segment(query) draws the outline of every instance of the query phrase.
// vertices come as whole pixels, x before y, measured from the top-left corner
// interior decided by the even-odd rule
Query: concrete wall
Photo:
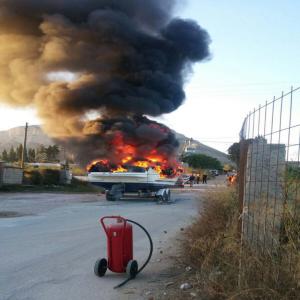
[[[2,163],[0,163],[0,186],[3,185],[15,185],[22,184],[23,180],[23,170],[20,168],[18,168],[6,166]]]
[[[0,161],[0,188],[3,184],[3,173],[4,163]]]
[[[245,184],[244,203],[247,213],[244,217],[245,234],[244,236],[247,240],[254,241],[258,244],[270,244],[274,245],[279,243],[279,238],[283,205],[284,195],[284,184],[286,163],[285,158],[286,152],[286,148],[284,144],[269,144],[263,141],[256,141],[249,145],[248,151]]]
[[[71,170],[60,170],[60,184],[71,184],[72,179],[72,175],[70,171]]]

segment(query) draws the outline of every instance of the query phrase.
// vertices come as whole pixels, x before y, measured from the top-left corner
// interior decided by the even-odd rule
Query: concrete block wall
[[[72,179],[72,175],[70,171],[71,170],[60,170],[60,184],[71,184]]]
[[[3,175],[4,163],[0,161],[0,188],[3,184]]]
[[[17,185],[22,184],[23,180],[23,170],[20,168],[8,167],[4,166],[2,170],[2,177],[0,174],[0,176],[2,179],[2,184],[7,185]]]
[[[248,240],[254,240],[259,243],[265,243],[274,245],[279,243],[280,226],[281,222],[283,203],[284,183],[286,164],[285,158],[286,154],[286,148],[284,144],[269,144],[265,142],[255,142],[250,144],[248,150],[244,197],[247,215],[244,219],[244,226],[247,228],[244,237]]]

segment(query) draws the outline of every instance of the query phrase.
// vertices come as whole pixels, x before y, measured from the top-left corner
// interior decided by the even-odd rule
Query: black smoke
[[[139,161],[143,160],[152,153],[154,157],[153,151],[166,160],[172,160],[176,155],[176,150],[179,144],[173,132],[167,127],[159,123],[142,116],[135,116],[133,117],[122,117],[107,119],[99,119],[87,122],[84,131],[85,133],[83,137],[75,137],[66,139],[58,140],[60,144],[63,144],[66,148],[71,149],[76,153],[80,163],[84,166],[91,161],[91,158],[104,158],[115,164],[119,164],[122,159],[132,153],[130,149],[125,149],[129,144],[134,150],[134,157],[131,162]]]
[[[4,60],[0,65],[0,99],[12,105],[21,106],[35,106],[46,130],[49,135],[74,146],[79,154],[87,149],[92,153],[92,148],[98,147],[98,153],[105,153],[107,140],[103,129],[110,124],[123,124],[118,130],[123,132],[130,142],[135,143],[138,138],[145,148],[144,134],[148,136],[149,148],[153,146],[150,138],[156,134],[151,132],[150,121],[143,116],[157,116],[174,111],[183,103],[185,96],[183,88],[184,76],[191,68],[191,64],[208,59],[210,38],[207,32],[192,20],[172,19],[173,9],[176,3],[171,0],[75,0],[71,1],[51,0],[0,0],[0,44],[0,56]],[[58,72],[71,72],[75,79],[70,82],[66,80],[51,80],[49,75]],[[96,121],[87,123],[87,115],[91,111],[99,117]],[[141,122],[145,122],[146,133],[138,135],[135,130],[142,127]],[[168,134],[165,144],[171,147],[176,144]],[[165,151],[169,147],[154,145]],[[92,126],[93,134],[88,133]]]

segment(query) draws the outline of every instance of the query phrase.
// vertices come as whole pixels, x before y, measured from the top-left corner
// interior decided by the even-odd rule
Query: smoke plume
[[[85,157],[89,154],[91,159],[112,153],[111,136],[121,132],[127,141],[142,149],[156,147],[170,155],[176,145],[174,137],[164,126],[148,120],[144,115],[157,116],[174,111],[183,103],[185,96],[183,89],[184,75],[190,69],[191,63],[202,61],[209,57],[209,35],[193,20],[171,19],[175,1],[171,0],[74,0],[70,1],[52,0],[0,0],[0,101],[16,106],[30,106],[35,107],[45,130],[49,135],[70,145]],[[88,117],[91,113],[98,117],[93,121],[88,121]]]

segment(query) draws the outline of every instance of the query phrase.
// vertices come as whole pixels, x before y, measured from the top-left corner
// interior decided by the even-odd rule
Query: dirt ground
[[[0,300],[11,300],[86,299],[109,299],[113,300],[122,299],[174,299],[173,295],[181,292],[179,287],[181,282],[178,276],[184,272],[186,267],[180,260],[177,244],[186,227],[190,224],[201,206],[201,196],[208,189],[215,189],[215,182],[207,185],[201,185],[174,191],[172,193],[173,203],[169,205],[159,205],[155,202],[144,199],[126,199],[115,202],[107,202],[102,194],[10,193],[0,193],[0,234],[1,238],[0,257]],[[145,226],[151,234],[154,242],[154,251],[152,259],[143,272],[121,289],[116,290],[112,288],[123,280],[125,275],[109,272],[102,278],[96,277],[93,272],[93,266],[97,258],[106,256],[106,237],[98,222],[99,218],[105,215],[120,215],[135,220]],[[147,256],[149,246],[145,235],[140,230],[134,230],[134,256],[141,265]],[[184,292],[184,298],[189,297],[192,289]]]

